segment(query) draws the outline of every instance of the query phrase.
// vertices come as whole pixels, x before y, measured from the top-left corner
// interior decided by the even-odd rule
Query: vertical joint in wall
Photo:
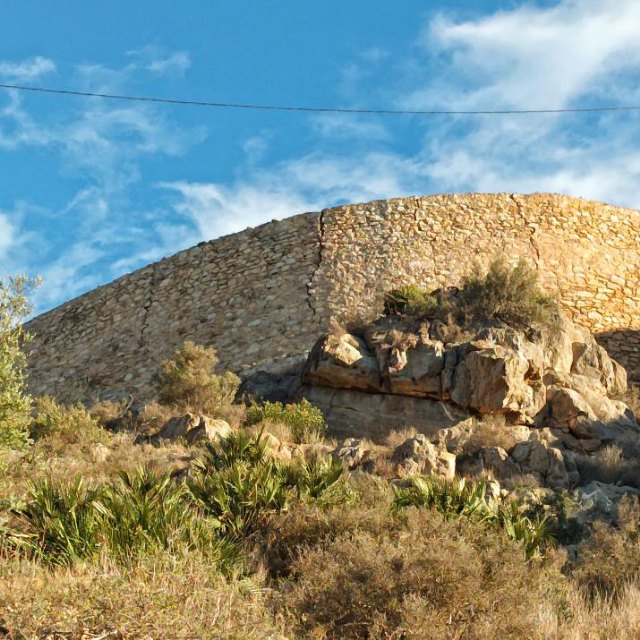
[[[518,200],[516,194],[510,194],[510,198],[516,206],[517,211],[529,233],[529,242],[534,258],[535,268],[539,271],[541,258],[539,248],[536,241],[536,228],[532,226],[528,226],[528,221],[525,212],[524,213],[522,202]]]
[[[155,293],[157,265],[153,265],[149,286],[147,298],[143,305],[143,312],[138,343],[139,348],[145,348],[147,345],[147,340],[146,335],[148,331],[150,310],[153,303]]]
[[[324,222],[325,209],[318,214],[317,223],[317,238],[318,246],[316,263],[312,272],[306,285],[306,298],[307,304],[312,313],[312,317],[315,317],[317,311],[315,306],[316,298],[316,288],[318,275],[322,264],[324,245],[325,221]]]

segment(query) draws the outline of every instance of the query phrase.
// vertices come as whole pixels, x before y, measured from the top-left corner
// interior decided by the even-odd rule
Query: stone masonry
[[[513,262],[522,256],[536,266],[545,289],[555,292],[575,321],[595,332],[609,351],[637,377],[640,371],[640,212],[553,194],[458,194],[405,198],[343,206],[273,222],[199,245],[115,280],[32,320],[26,328],[35,335],[30,360],[30,385],[34,394],[50,393],[62,400],[90,400],[106,393],[128,393],[140,398],[152,396],[152,378],[160,363],[186,339],[218,348],[221,366],[243,374],[307,353],[332,316],[342,321],[371,319],[380,312],[385,291],[411,282],[429,289],[456,284],[477,260],[485,264],[498,254]]]

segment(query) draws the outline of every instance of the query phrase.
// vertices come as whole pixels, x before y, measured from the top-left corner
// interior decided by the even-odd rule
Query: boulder
[[[111,455],[111,450],[102,443],[98,443],[95,447],[93,453],[93,458],[96,463],[102,463],[106,462]]]
[[[202,440],[214,441],[227,436],[231,433],[231,427],[226,421],[213,419],[189,413],[183,416],[178,416],[170,418],[162,427],[158,432],[149,438],[150,443],[156,443],[163,440],[173,441],[179,438],[183,438],[189,445]]]
[[[383,379],[389,392],[398,395],[439,398],[441,394],[441,374],[444,368],[444,348],[442,343],[438,341],[421,342],[403,351],[396,349],[391,350],[390,355],[394,356],[382,372]]]
[[[515,462],[510,458],[508,453],[500,447],[495,446],[493,447],[487,447],[480,450],[479,455],[483,468],[491,470],[498,479],[502,480],[510,478],[515,475],[520,471]]]
[[[394,450],[392,461],[396,466],[396,473],[401,477],[407,477],[413,475],[437,475],[451,481],[455,476],[455,470],[456,456],[443,449],[436,448],[423,433],[405,441]]]
[[[263,432],[261,437],[262,441],[265,445],[265,449],[266,453],[277,460],[280,460],[284,462],[289,462],[292,458],[292,453],[290,448],[286,444],[281,442],[278,438],[269,432]]]
[[[526,442],[518,443],[510,453],[511,459],[518,464],[521,475],[531,474],[538,479],[540,483],[555,490],[563,490],[570,486],[569,474],[565,465],[563,453],[560,449],[548,446],[543,440],[531,439]]]
[[[575,490],[573,496],[579,506],[577,515],[579,522],[591,522],[599,520],[613,524],[617,524],[618,518],[618,510],[620,502],[625,496],[640,497],[640,490],[631,487],[606,484],[597,481],[593,481],[588,484]]]
[[[374,355],[370,353],[364,341],[347,333],[336,335],[332,334],[324,336],[317,341],[310,353],[302,373],[302,381],[307,384],[328,387],[373,392],[381,392],[381,381],[377,361]]]
[[[572,374],[585,376],[598,381],[603,385],[609,396],[619,395],[627,391],[627,378],[626,371],[616,361],[612,360],[604,348],[596,343],[595,339],[585,330],[580,341],[573,342],[573,361],[571,369]]]
[[[352,471],[359,467],[365,456],[369,450],[363,440],[355,438],[348,438],[343,441],[334,451],[332,455],[338,460],[342,462],[346,469]]]
[[[511,413],[518,414],[522,419],[531,421],[545,405],[546,393],[542,378],[542,370],[531,369],[531,362],[523,353],[485,341],[475,341],[468,344],[468,349],[457,364],[450,396],[453,402],[463,407],[468,407],[482,413],[490,414]]]
[[[595,422],[597,418],[590,405],[582,395],[576,391],[572,389],[552,385],[547,388],[547,395],[549,403],[549,409],[550,417],[556,424],[568,426],[570,428],[574,426],[579,418],[583,417]]]
[[[188,444],[192,444],[204,440],[212,442],[227,437],[231,432],[231,427],[226,421],[219,419],[211,419],[203,416],[197,426],[186,433],[185,439]]]

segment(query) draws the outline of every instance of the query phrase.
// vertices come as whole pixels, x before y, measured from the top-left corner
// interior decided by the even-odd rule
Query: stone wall
[[[217,346],[223,366],[242,372],[268,367],[308,351],[333,315],[341,320],[368,319],[380,311],[385,290],[412,282],[428,288],[456,284],[476,260],[486,263],[498,253],[515,262],[522,255],[538,268],[544,287],[559,292],[562,303],[576,321],[597,333],[615,356],[636,375],[640,374],[640,212],[551,194],[472,194],[413,197],[338,207],[318,213],[308,213],[208,242],[146,267],[65,304],[29,322],[28,330],[36,334],[31,357],[31,385],[34,393],[51,393],[64,400],[88,399],[109,391],[148,396],[151,392],[151,380],[161,361],[186,339]]]
[[[218,347],[222,367],[238,370],[251,363],[279,358],[313,343],[319,331],[306,287],[318,265],[318,214],[310,213],[271,223],[199,245],[144,268],[88,293],[36,318],[27,325],[27,330],[35,335],[30,355],[30,384],[34,394],[48,393],[65,400],[90,400],[106,392],[129,393],[137,397],[149,396],[159,364],[187,339]]]

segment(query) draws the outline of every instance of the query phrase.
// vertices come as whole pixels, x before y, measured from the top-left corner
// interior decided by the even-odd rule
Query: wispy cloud
[[[254,170],[243,178],[229,185],[218,183],[191,183],[184,180],[157,185],[173,192],[172,205],[177,213],[196,224],[202,237],[208,239],[302,212],[319,210],[333,204],[371,200],[409,192],[413,189],[420,190],[420,163],[392,154],[372,152],[356,157],[337,158],[329,155],[313,153],[295,160],[281,163],[268,170]]]
[[[33,212],[30,219],[33,229],[36,216],[47,222],[42,228],[53,235],[46,242],[42,236],[39,241],[44,250],[38,253],[25,252],[3,261],[3,272],[14,270],[42,273],[45,282],[36,295],[36,302],[41,309],[98,284],[127,264],[138,265],[148,256],[156,256],[162,251],[171,253],[163,236],[164,215],[160,214],[146,233],[144,251],[136,251],[132,238],[135,226],[141,220],[131,216],[133,205],[129,191],[141,180],[141,164],[145,157],[181,155],[204,138],[206,131],[202,128],[185,129],[176,125],[165,112],[150,105],[113,103],[90,99],[77,101],[53,118],[37,118],[30,112],[28,98],[9,90],[0,111],[0,148],[11,152],[21,148],[43,148],[50,157],[58,159],[59,170],[83,184],[58,210],[27,203]],[[76,69],[77,77],[82,86],[94,89],[112,90],[124,87],[138,74],[169,73],[179,67],[186,68],[188,55],[158,57],[154,49],[138,54],[136,60],[120,69],[113,69],[98,65],[85,65]],[[52,62],[40,58],[23,61],[0,63],[0,70],[19,72],[24,76],[55,68]],[[0,231],[6,239],[12,237],[6,224]],[[122,254],[130,256],[129,260],[122,260]],[[0,257],[4,246],[0,240]]]
[[[55,63],[50,59],[40,56],[34,56],[18,62],[6,61],[0,61],[0,78],[17,82],[25,82],[34,80],[52,72],[56,69]]]
[[[9,217],[6,213],[0,213],[0,259],[5,259],[8,251],[16,242],[16,233],[17,231],[15,226]]]
[[[497,109],[560,108],[579,105],[619,104],[619,100],[637,101],[637,66],[640,56],[637,26],[640,22],[640,5],[633,0],[612,3],[605,0],[566,0],[547,8],[526,5],[474,20],[462,20],[440,15],[427,24],[420,39],[426,63],[436,64],[438,80],[409,92],[398,102],[411,108]],[[422,156],[430,178],[444,189],[489,190],[557,191],[637,206],[640,200],[632,186],[638,179],[638,153],[632,141],[640,132],[640,116],[635,114],[593,115],[488,116],[455,121],[426,138]]]
[[[167,75],[174,75],[181,76],[191,67],[191,59],[189,53],[185,51],[180,51],[167,53],[160,47],[149,45],[145,47],[127,52],[128,56],[132,57],[134,61],[129,66],[130,70],[139,69],[143,69],[160,76]]]

